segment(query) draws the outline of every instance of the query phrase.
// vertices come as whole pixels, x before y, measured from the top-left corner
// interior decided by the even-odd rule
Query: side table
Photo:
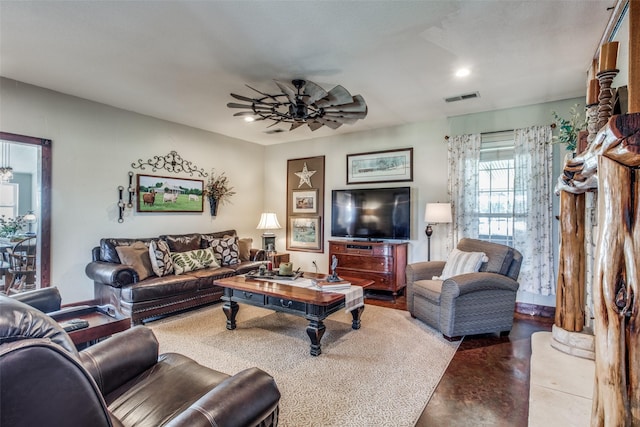
[[[72,331],[67,333],[77,348],[81,349],[98,341],[99,340],[130,328],[131,324],[131,320],[115,311],[114,306],[107,305],[105,306],[86,306],[70,307],[50,314],[50,316],[59,323],[63,323],[72,319],[81,319],[89,321],[89,326],[85,328]]]

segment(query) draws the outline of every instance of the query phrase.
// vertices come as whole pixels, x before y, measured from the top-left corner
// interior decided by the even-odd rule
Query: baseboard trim
[[[555,318],[555,307],[526,303],[522,303],[516,302],[515,310],[517,313],[550,318]]]

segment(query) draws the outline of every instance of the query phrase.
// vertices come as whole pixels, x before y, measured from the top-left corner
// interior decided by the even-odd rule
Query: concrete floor
[[[550,386],[556,372],[550,370],[559,365],[549,356],[534,359],[533,368],[530,364],[532,356],[532,335],[541,331],[550,335],[553,319],[515,313],[512,333],[507,337],[501,337],[497,334],[487,334],[465,337],[416,425],[418,427],[434,426],[461,427],[523,427],[529,425],[530,403],[530,385],[533,384],[531,408],[536,415],[540,407],[540,415],[546,417],[530,425],[539,427],[568,426],[572,424],[560,423],[565,418],[554,409],[555,392],[567,397],[562,391],[554,391]],[[389,299],[367,298],[366,303],[406,310],[406,299],[402,295],[394,302]],[[532,369],[536,372],[545,370],[547,375],[530,381],[530,373]],[[559,423],[551,424],[555,416]],[[575,409],[582,414],[583,409]],[[567,376],[573,375],[567,370]]]

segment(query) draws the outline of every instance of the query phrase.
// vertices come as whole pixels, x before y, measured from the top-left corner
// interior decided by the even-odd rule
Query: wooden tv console
[[[331,240],[329,244],[329,265],[331,265],[332,255],[336,256],[338,261],[337,274],[342,275],[374,280],[374,284],[367,289],[391,291],[394,299],[406,285],[405,271],[407,263],[407,251],[408,243],[404,242],[399,243],[339,240]]]

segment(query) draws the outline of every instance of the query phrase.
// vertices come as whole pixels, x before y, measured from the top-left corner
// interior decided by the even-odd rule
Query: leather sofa
[[[67,333],[50,317],[35,308],[15,299],[0,294],[0,421],[0,425],[16,427],[46,426],[154,426],[276,426],[278,421],[278,408],[280,393],[272,377],[257,368],[250,368],[232,376],[207,368],[184,356],[176,353],[158,354],[158,343],[152,331],[144,326],[138,326],[107,339],[78,353]]]
[[[148,319],[219,301],[223,294],[223,289],[213,283],[217,279],[245,273],[258,267],[266,258],[265,252],[261,249],[250,248],[251,239],[238,239],[235,229],[210,233],[194,233],[178,235],[163,235],[153,238],[104,238],[100,240],[100,245],[92,249],[92,260],[86,267],[85,272],[94,283],[94,298],[98,305],[111,304],[123,315],[131,318],[132,325],[137,325]],[[168,245],[172,253],[207,248],[213,240],[234,239],[238,242],[238,258],[214,268],[206,268],[179,274],[170,274],[159,276],[153,274],[141,280],[139,272],[131,266],[121,263],[117,247],[131,246],[137,242],[141,242],[148,246],[154,241],[163,241]]]

